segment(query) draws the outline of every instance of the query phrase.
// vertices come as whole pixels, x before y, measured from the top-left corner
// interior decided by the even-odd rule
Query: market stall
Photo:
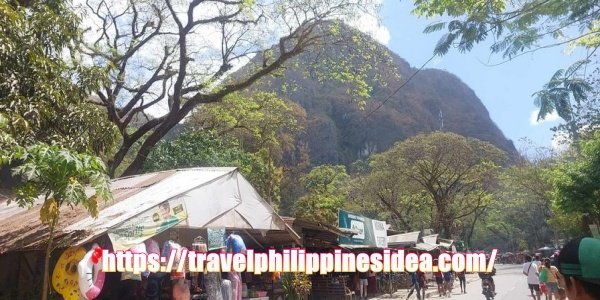
[[[112,200],[105,203],[100,203],[98,218],[92,218],[83,207],[61,207],[61,217],[56,227],[54,242],[56,249],[53,253],[50,265],[54,291],[60,294],[66,299],[77,299],[89,290],[93,290],[86,299],[117,299],[119,295],[131,295],[133,299],[171,299],[178,293],[197,293],[196,299],[201,299],[206,292],[206,281],[222,284],[227,282],[211,275],[163,273],[149,274],[105,273],[97,272],[97,248],[113,250],[130,250],[142,253],[159,252],[163,254],[170,250],[183,248],[207,251],[233,251],[238,248],[227,244],[234,236],[243,242],[244,248],[262,250],[303,245],[300,237],[260,196],[248,181],[234,168],[193,168],[152,173],[116,179],[111,182]],[[0,263],[3,267],[0,271],[0,296],[13,295],[17,298],[32,298],[23,294],[36,291],[43,265],[43,251],[47,240],[48,228],[39,221],[39,212],[42,202],[40,198],[31,209],[20,208],[13,203],[0,208]],[[244,296],[276,296],[275,284],[280,279],[272,273],[264,277],[240,276],[240,281],[232,282],[240,291],[246,282]],[[92,286],[83,288],[71,279],[83,276],[83,271],[92,274]],[[58,283],[67,278],[68,285]]]

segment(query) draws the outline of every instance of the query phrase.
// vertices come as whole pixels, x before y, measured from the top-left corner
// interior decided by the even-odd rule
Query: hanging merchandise
[[[228,274],[228,278],[231,282],[232,291],[232,300],[241,300],[242,298],[242,282],[241,278],[240,273],[236,272],[229,272]]]
[[[233,300],[233,292],[232,283],[231,281],[227,279],[223,279],[221,285],[222,288],[223,300]]]
[[[198,253],[205,253],[209,250],[207,250],[207,245],[205,239],[201,236],[197,236],[193,241],[191,249],[195,252]],[[201,284],[199,279],[200,277],[200,273],[198,272],[192,272],[190,273],[191,279],[191,288],[193,292],[194,293],[199,294],[203,289],[202,287],[201,289]],[[196,266],[197,268],[201,266]]]
[[[77,268],[79,276],[78,278],[79,290],[85,299],[90,300],[97,298],[101,291],[105,280],[105,274],[102,270],[102,262],[101,258],[102,254],[102,249],[96,244],[94,244],[91,249],[83,258],[79,263]]]
[[[153,239],[150,239],[144,242],[146,248],[147,254],[156,254],[160,256],[160,247],[157,241]],[[149,277],[150,273],[150,272],[147,271],[142,273],[142,276],[147,277]]]
[[[163,246],[161,256],[164,257],[169,257],[172,250],[180,250],[181,248],[181,246],[177,243],[172,240],[167,240]],[[177,254],[175,259],[176,261],[178,260],[178,256]],[[166,261],[164,264],[166,265]]]
[[[181,252],[182,250],[186,250],[186,252],[190,252],[189,251],[186,247],[181,247],[181,248],[178,252],[177,260],[177,264],[174,264],[173,269],[171,272],[171,278],[172,280],[177,279],[185,279],[185,271],[188,266],[187,266],[185,262],[181,272],[177,272],[177,269],[179,265],[180,258]]]
[[[131,280],[140,281],[142,280],[141,276],[143,275],[141,274],[135,274],[132,272],[122,272],[121,275],[121,280]],[[130,248],[129,251],[131,251],[131,253],[147,253],[146,247],[144,243],[142,242]]]
[[[232,232],[228,237],[226,241],[227,249],[228,252],[236,254],[239,253],[243,253],[246,251],[246,247],[242,237]],[[233,289],[233,300],[242,300],[242,282],[240,274],[236,272],[231,272],[227,275],[230,281]]]
[[[186,277],[184,272],[179,273],[175,271],[177,271],[177,267],[179,263],[180,258],[182,249],[186,249],[179,244],[171,240],[170,240],[166,242],[165,243],[163,247],[162,254],[163,257],[169,257],[171,254],[172,250],[176,250],[175,255],[174,261],[172,266],[172,270],[170,270],[171,275],[171,279],[177,279]]]
[[[78,282],[78,264],[86,254],[86,250],[81,247],[73,247],[65,250],[59,258],[54,268],[52,276],[52,287],[66,300],[78,300],[80,296]]]
[[[192,250],[198,253],[204,253],[208,252],[208,249],[207,244],[203,237],[201,236],[199,236],[195,238],[194,237],[194,241],[192,245]]]
[[[161,255],[160,254],[160,248],[159,244],[156,240],[152,239],[145,241],[146,247],[146,249],[148,253],[149,254],[153,253]]]
[[[228,236],[226,243],[228,252],[232,252],[235,254],[243,252],[245,252],[246,248],[244,241],[243,241],[242,237],[236,234],[233,233]]]

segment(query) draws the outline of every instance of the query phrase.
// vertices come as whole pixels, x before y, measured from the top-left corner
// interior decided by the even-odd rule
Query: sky
[[[507,138],[512,139],[519,150],[518,139],[527,138],[536,145],[548,147],[557,145],[550,128],[559,124],[560,118],[556,115],[549,115],[545,121],[536,122],[537,112],[532,94],[541,89],[556,70],[568,67],[574,62],[583,58],[582,50],[567,56],[565,48],[561,46],[542,50],[522,56],[498,66],[489,65],[504,61],[501,55],[490,56],[489,41],[475,46],[471,52],[461,53],[453,48],[446,56],[434,58],[426,67],[445,70],[456,75],[471,88],[487,108],[491,118],[503,132]],[[417,68],[431,58],[435,46],[443,32],[424,34],[423,29],[434,21],[419,18],[411,14],[413,7],[413,0],[371,0],[382,4],[379,23],[376,17],[366,14],[361,15],[359,19],[352,21],[355,27],[370,34],[376,39],[406,60],[413,67]],[[162,115],[167,111],[166,102],[153,107],[156,111],[151,114]],[[219,35],[208,34],[204,30],[200,35],[219,39]],[[90,19],[84,18],[86,26],[93,26]],[[242,67],[242,63],[235,67]]]
[[[514,141],[518,149],[518,140],[526,137],[536,145],[545,147],[556,146],[551,128],[559,124],[560,118],[556,115],[550,116],[540,123],[536,122],[537,112],[532,94],[541,89],[557,69],[566,68],[574,62],[581,59],[584,53],[580,51],[568,54],[566,48],[561,46],[542,50],[522,56],[498,66],[489,66],[505,60],[499,55],[490,56],[489,42],[484,42],[474,47],[471,52],[461,53],[454,48],[446,56],[434,58],[426,67],[446,70],[456,75],[472,89],[488,109],[491,118],[504,133],[506,137]],[[386,45],[394,52],[398,54],[414,67],[418,68],[432,56],[434,47],[443,32],[424,34],[423,29],[434,21],[419,18],[411,14],[413,7],[412,0],[383,0],[380,26],[372,26],[371,33],[377,40]]]

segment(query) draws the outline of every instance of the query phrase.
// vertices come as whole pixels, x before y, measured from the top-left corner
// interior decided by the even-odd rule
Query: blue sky
[[[561,120],[545,121],[539,124],[532,124],[531,116],[536,110],[532,94],[541,89],[557,69],[564,68],[583,57],[581,51],[568,55],[562,46],[542,50],[522,56],[498,66],[485,65],[504,61],[500,55],[490,56],[489,41],[476,46],[471,52],[461,53],[454,48],[446,56],[435,58],[426,67],[446,70],[460,77],[467,85],[471,87],[487,108],[493,121],[497,124],[507,137],[513,140],[518,148],[518,139],[526,137],[540,146],[551,146],[553,134],[550,128],[558,124]],[[388,47],[407,61],[414,67],[418,67],[430,58],[434,48],[442,32],[427,34],[422,33],[423,29],[435,20],[425,20],[412,15],[412,0],[385,0],[382,12],[382,24],[389,32]]]

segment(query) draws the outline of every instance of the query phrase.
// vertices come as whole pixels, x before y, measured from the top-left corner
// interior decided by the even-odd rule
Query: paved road
[[[532,300],[526,282],[526,277],[522,273],[522,267],[519,265],[497,265],[497,274],[494,278],[497,295],[494,300]],[[456,283],[453,292],[452,299],[461,300],[480,300],[485,299],[481,292],[481,280],[475,280],[467,284],[467,294],[460,294],[460,289]],[[437,293],[432,298],[438,298]]]
[[[522,275],[522,267],[519,265],[497,265],[497,274],[494,278],[496,285],[497,295],[494,300],[532,300],[526,282],[526,277]],[[475,275],[468,275],[467,294],[460,294],[460,288],[457,281],[454,282],[454,288],[451,298],[439,298],[435,287],[429,289],[427,299],[479,300],[485,300],[485,298],[481,293],[481,280]],[[384,296],[369,298],[374,300],[379,299],[395,299],[402,300],[406,299],[407,290],[403,290],[396,293],[391,297],[386,295]],[[413,294],[410,299],[417,300],[416,296]]]

